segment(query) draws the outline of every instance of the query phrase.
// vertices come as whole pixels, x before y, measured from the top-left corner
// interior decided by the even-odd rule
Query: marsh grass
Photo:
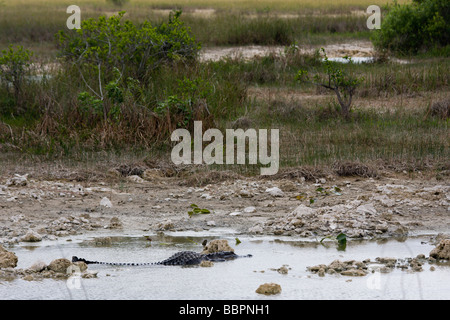
[[[299,69],[320,70],[320,61],[317,57],[296,52],[279,56],[272,54],[249,61],[230,59],[186,65],[182,63],[169,65],[152,74],[153,80],[143,90],[144,101],[127,100],[121,105],[123,116],[117,121],[101,121],[80,113],[77,95],[86,89],[75,73],[66,68],[56,68],[50,71],[42,69],[39,73],[52,75],[39,82],[32,81],[26,82],[26,113],[17,113],[13,100],[0,85],[0,146],[2,154],[16,152],[31,159],[68,159],[93,163],[110,155],[136,154],[168,157],[172,145],[169,141],[170,124],[155,116],[154,107],[169,96],[180,94],[176,83],[185,77],[203,79],[215,89],[205,100],[215,122],[211,124],[220,129],[230,128],[239,118],[247,118],[253,128],[279,128],[281,138],[281,167],[332,167],[339,163],[360,163],[386,167],[421,168],[440,166],[449,159],[448,118],[434,115],[430,110],[432,101],[419,103],[411,110],[400,103],[391,103],[387,110],[379,110],[376,105],[362,108],[357,102],[349,120],[339,117],[339,108],[333,96],[327,96],[308,85],[300,86],[294,79]],[[364,15],[350,15],[351,10],[363,10],[370,4],[378,4],[371,0],[350,0],[330,2],[308,0],[275,2],[269,1],[180,0],[170,6],[161,0],[134,0],[124,5],[123,9],[128,12],[125,18],[138,22],[148,18],[157,24],[167,19],[166,13],[157,13],[155,9],[169,9],[182,8],[185,12],[182,17],[197,39],[205,45],[241,45],[252,44],[289,45],[296,41],[300,47],[307,44],[324,44],[345,39],[368,39]],[[395,99],[399,96],[432,95],[436,93],[444,97],[449,88],[450,63],[448,59],[431,56],[414,58],[409,64],[382,63],[351,65],[341,65],[343,69],[356,73],[365,79],[356,93],[358,99]],[[68,15],[64,11],[70,3],[62,0],[32,1],[18,0],[14,2],[7,1],[0,9],[0,50],[10,43],[20,43],[36,52],[36,62],[48,62],[55,58],[54,34],[65,25]],[[82,19],[115,13],[118,9],[104,1],[79,0],[78,4],[82,9]],[[213,166],[212,169],[227,170],[240,174],[259,174],[259,166]],[[267,89],[274,88],[273,94],[257,98],[251,95],[250,88]],[[194,11],[199,8],[212,8],[216,10],[213,16],[195,16]],[[281,18],[278,13],[294,14],[289,18]],[[286,90],[288,94],[280,94],[280,89]],[[312,95],[314,99],[303,98]],[[346,167],[349,173],[353,167]]]
[[[195,4],[180,6],[169,6],[170,9],[184,9],[183,20],[192,30],[197,40],[206,45],[244,45],[248,44],[287,45],[295,41],[306,41],[310,43],[317,43],[326,39],[330,40],[330,35],[345,34],[349,37],[353,34],[368,39],[370,33],[366,30],[365,15],[358,15],[352,14],[350,9],[344,9],[337,14],[308,14],[299,10],[293,11],[293,18],[284,18],[278,15],[281,9],[277,9],[272,13],[273,9],[259,10],[257,5],[252,11],[247,11],[240,6],[221,9],[212,16],[195,15],[192,10],[196,8]],[[57,0],[44,2],[33,1],[21,6],[17,3],[9,3],[0,10],[0,49],[10,43],[35,46],[40,43],[47,43],[49,48],[53,47],[55,34],[60,30],[66,28],[66,19],[70,16],[65,11],[69,4]],[[112,15],[123,9],[127,13],[125,18],[137,23],[148,20],[156,25],[166,20],[170,11],[159,12],[154,10],[155,4],[147,6],[143,3],[125,4],[121,10],[105,1],[98,1],[91,2],[79,2],[82,20],[103,15]]]

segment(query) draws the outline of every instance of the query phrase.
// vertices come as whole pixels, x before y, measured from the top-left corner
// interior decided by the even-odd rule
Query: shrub
[[[29,68],[32,54],[32,52],[28,50],[24,50],[22,46],[17,46],[16,51],[11,44],[8,49],[2,51],[2,56],[0,56],[0,80],[6,84],[7,88],[11,83],[13,90],[13,94],[16,101],[16,104],[20,104],[20,97],[24,81]]]
[[[350,110],[353,96],[357,87],[362,81],[363,79],[346,73],[340,68],[336,67],[336,63],[329,61],[324,49],[320,49],[324,56],[324,62],[323,64],[326,75],[325,76],[318,73],[314,75],[312,80],[308,75],[308,71],[302,69],[298,71],[296,79],[301,82],[311,83],[317,86],[334,91],[338,100],[341,109],[341,113],[344,118],[348,119],[350,115]],[[353,61],[348,57],[343,57],[351,63]]]
[[[414,0],[413,3],[401,5],[395,2],[392,6],[388,7],[388,14],[382,21],[381,29],[375,31],[372,41],[377,49],[387,49],[401,54],[414,53],[436,47],[445,46],[449,44],[450,40],[450,25],[448,22],[450,19],[450,2],[447,0]]]
[[[125,78],[130,77],[140,80],[145,80],[150,73],[162,64],[174,61],[194,59],[200,47],[180,20],[181,10],[170,14],[168,23],[164,23],[154,28],[148,20],[137,26],[128,20],[123,23],[122,19],[125,12],[121,12],[116,16],[108,18],[102,16],[97,19],[92,18],[82,22],[80,30],[60,31],[57,36],[61,55],[67,61],[72,63],[78,69],[81,79],[95,96],[102,100],[104,99],[103,81],[108,83],[115,77],[114,70],[118,70]]]

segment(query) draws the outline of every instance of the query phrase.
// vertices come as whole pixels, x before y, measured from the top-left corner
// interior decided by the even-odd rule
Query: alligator
[[[181,251],[164,260],[158,262],[144,263],[120,263],[108,262],[90,261],[83,258],[79,258],[75,256],[72,257],[72,262],[83,262],[87,264],[101,264],[119,266],[140,266],[155,265],[178,266],[195,265],[199,264],[203,261],[210,261],[215,262],[222,261],[231,260],[242,257],[252,257],[251,254],[240,256],[231,251],[223,251],[205,254],[193,252],[194,251]]]

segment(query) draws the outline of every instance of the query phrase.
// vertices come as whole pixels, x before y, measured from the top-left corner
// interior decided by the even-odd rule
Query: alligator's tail
[[[101,264],[105,265],[124,266],[139,266],[152,265],[155,263],[115,263],[109,262],[91,261],[87,260],[83,258],[79,258],[75,256],[72,257],[72,262],[83,262],[87,264]]]

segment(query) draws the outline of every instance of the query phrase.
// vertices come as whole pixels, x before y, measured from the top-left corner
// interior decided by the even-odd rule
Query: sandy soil
[[[47,179],[32,174],[27,176],[6,172],[0,177],[0,243],[13,243],[19,241],[31,229],[44,239],[52,239],[107,228],[117,228],[126,232],[140,232],[144,235],[160,230],[204,230],[214,228],[232,228],[242,233],[284,234],[295,236],[325,234],[336,229],[321,228],[336,217],[329,214],[336,208],[342,208],[338,219],[345,220],[347,234],[352,235],[352,225],[348,221],[363,221],[356,227],[374,231],[365,234],[370,238],[374,236],[396,236],[389,231],[401,229],[405,231],[403,235],[450,233],[450,180],[438,180],[419,175],[411,179],[407,174],[395,175],[385,175],[375,178],[341,177],[330,175],[312,181],[301,176],[287,175],[283,178],[271,179],[254,178],[236,179],[236,176],[212,175],[208,172],[211,184],[193,186],[191,177],[167,177],[167,173],[157,169],[148,169],[138,175],[123,176],[116,170],[110,170],[93,181],[72,181],[84,179]],[[318,218],[313,221],[304,219],[302,228],[293,228],[292,213],[299,205],[317,210]],[[191,203],[202,209],[209,209],[211,213],[188,216],[191,209]],[[365,221],[371,221],[372,225],[361,226]],[[377,228],[380,220],[386,228]],[[328,212],[320,211],[324,208],[331,208]]]

